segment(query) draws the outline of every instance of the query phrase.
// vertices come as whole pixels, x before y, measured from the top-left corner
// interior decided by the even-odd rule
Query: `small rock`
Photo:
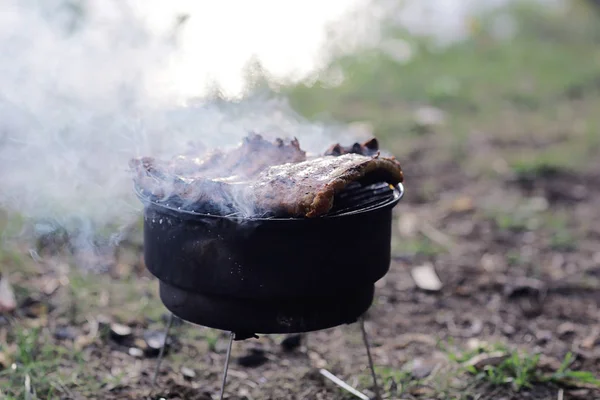
[[[519,278],[514,282],[508,283],[504,288],[504,294],[509,298],[524,296],[531,296],[538,297],[544,294],[546,290],[545,284],[541,281],[533,278]]]
[[[133,357],[140,358],[141,358],[144,356],[144,352],[140,349],[136,347],[130,347],[128,350],[129,355]]]
[[[250,349],[248,354],[239,358],[238,359],[238,364],[244,367],[250,367],[248,368],[257,367],[262,365],[268,361],[264,351],[260,349]]]
[[[312,352],[309,352],[309,358],[313,366],[318,369],[325,368],[326,368],[327,364],[327,361],[322,358],[318,353],[314,352],[310,351]]]
[[[551,341],[552,337],[553,337],[552,332],[545,330],[541,330],[537,332],[536,333],[537,344],[542,345],[543,345]]]
[[[110,325],[110,329],[111,337],[116,341],[120,341],[132,335],[132,329],[128,326],[116,323],[114,323]]]
[[[428,263],[411,269],[411,275],[415,283],[420,289],[428,291],[439,291],[443,287],[442,283],[437,275],[433,265],[434,264]]]
[[[71,327],[57,327],[55,331],[54,332],[54,337],[59,340],[72,340],[76,338],[77,336],[77,332]]]
[[[303,335],[301,334],[292,334],[294,335],[289,335],[284,339],[282,340],[281,345],[284,351],[289,352],[293,351],[299,347],[300,347],[301,343],[302,343]]]
[[[98,314],[95,318],[98,324],[98,329],[101,330],[109,328],[111,324],[111,319],[107,316],[102,314]]]
[[[148,356],[155,356],[159,354],[161,349],[163,346],[168,347],[171,343],[170,338],[166,337],[165,332],[161,331],[147,331],[143,334],[145,345],[145,351]]]
[[[49,296],[53,294],[60,286],[60,281],[57,279],[51,278],[44,281],[43,286],[43,290],[45,294]]]
[[[15,296],[11,286],[7,278],[0,276],[0,313],[13,311],[17,305]]]
[[[512,336],[514,333],[515,335],[516,330],[513,326],[508,324],[504,324],[502,327],[502,331],[505,335],[510,336]]]
[[[181,372],[184,377],[185,378],[189,380],[195,378],[196,376],[196,375],[195,371],[191,369],[186,367],[182,367],[181,370]]]
[[[411,369],[411,375],[416,379],[423,379],[430,375],[434,368],[438,365],[439,361],[437,360],[426,360],[418,358],[414,360]]]
[[[470,323],[469,327],[464,330],[463,335],[463,336],[468,337],[472,337],[477,336],[482,332],[483,328],[483,322],[479,319],[473,319]]]
[[[573,334],[576,332],[576,328],[574,324],[570,322],[564,322],[558,326],[557,331],[559,337],[564,338]]]

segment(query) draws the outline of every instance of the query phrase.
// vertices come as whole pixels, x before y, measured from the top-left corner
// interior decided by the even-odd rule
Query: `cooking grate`
[[[372,184],[366,185],[357,182],[353,182],[335,197],[334,202],[334,206],[327,216],[333,216],[358,211],[367,210],[390,200],[395,196],[395,188],[391,185],[385,182],[380,182]]]
[[[342,191],[335,196],[333,208],[325,216],[336,216],[355,212],[368,210],[394,199],[398,193],[397,189],[393,186],[385,182],[380,182],[366,185],[358,182],[353,182]],[[234,205],[230,203],[219,205],[207,202],[199,204],[197,203],[186,203],[176,195],[165,199],[161,199],[147,192],[140,188],[136,188],[140,197],[146,198],[152,202],[174,210],[180,212],[188,212],[203,215],[226,216],[226,217],[241,215],[235,211]],[[277,218],[280,216],[274,215],[264,214],[257,217],[261,219]]]

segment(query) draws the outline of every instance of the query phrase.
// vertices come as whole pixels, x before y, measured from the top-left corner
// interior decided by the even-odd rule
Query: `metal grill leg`
[[[163,358],[164,352],[170,331],[171,328],[173,323],[174,317],[172,313],[170,313],[165,333],[165,337],[159,353],[156,366],[154,372],[152,380],[152,385],[150,386],[154,389],[156,382],[157,377],[160,367]]]
[[[375,392],[375,396],[377,400],[382,400],[379,387],[376,376],[375,372],[374,365],[371,355],[370,350],[367,333],[365,328],[364,317],[360,317],[360,326],[361,328],[363,341],[366,349],[369,365],[373,381],[374,390]]]
[[[224,369],[221,386],[219,399],[222,400],[223,398],[226,381],[231,352],[232,346],[232,344],[235,338],[235,334],[234,332],[230,332],[230,336],[229,341],[226,358]]]

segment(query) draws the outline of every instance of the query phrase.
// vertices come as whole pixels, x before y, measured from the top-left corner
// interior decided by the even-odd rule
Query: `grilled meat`
[[[338,144],[327,151],[326,155],[308,159],[296,139],[287,144],[279,138],[272,143],[265,140],[259,135],[251,135],[238,147],[228,152],[215,151],[201,158],[177,157],[167,164],[148,157],[131,160],[130,167],[135,171],[134,182],[144,191],[162,199],[175,199],[187,209],[212,210],[222,213],[241,212],[246,215],[279,215],[314,218],[325,214],[332,209],[335,195],[352,183],[386,182],[394,185],[403,181],[403,175],[399,162],[392,157],[381,157],[378,151],[372,152],[379,147],[376,139],[346,148]]]
[[[238,147],[228,151],[224,151],[217,149],[200,158],[185,156],[176,157],[172,162],[170,167],[175,174],[192,178],[196,177],[213,178],[232,176],[243,177],[252,177],[269,166],[282,164],[290,162],[300,162],[306,160],[306,154],[300,147],[298,140],[294,138],[288,143],[279,138],[272,142],[266,140],[259,134],[249,134]]]
[[[293,163],[270,167],[255,178],[249,186],[249,192],[259,209],[270,210],[292,216],[314,218],[325,214],[332,208],[335,195],[354,182],[360,182],[365,184],[377,182],[386,182],[394,185],[403,181],[403,174],[398,161],[393,158],[385,158],[378,155],[372,157],[352,153],[339,156],[324,156],[298,163]]]
[[[338,143],[331,146],[323,155],[330,155],[337,156],[345,154],[354,154],[369,155],[369,156],[378,154],[379,148],[379,144],[377,138],[373,138],[361,144],[359,143],[355,143],[351,146],[344,146]]]

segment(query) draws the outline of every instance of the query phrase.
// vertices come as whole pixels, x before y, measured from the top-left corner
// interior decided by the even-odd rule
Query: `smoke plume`
[[[198,101],[183,106],[175,94],[169,91],[167,70],[170,60],[177,54],[176,35],[170,30],[155,34],[125,1],[98,0],[83,2],[59,0],[11,0],[5,3],[0,18],[0,52],[4,57],[0,69],[0,207],[35,221],[50,221],[67,229],[76,228],[90,233],[95,229],[109,225],[122,226],[136,219],[142,206],[133,193],[128,160],[145,155],[168,158],[197,144],[210,148],[235,145],[251,130],[269,137],[297,137],[303,149],[309,152],[323,152],[337,134],[337,128],[308,123],[292,112],[285,101],[258,97],[235,103]]]

